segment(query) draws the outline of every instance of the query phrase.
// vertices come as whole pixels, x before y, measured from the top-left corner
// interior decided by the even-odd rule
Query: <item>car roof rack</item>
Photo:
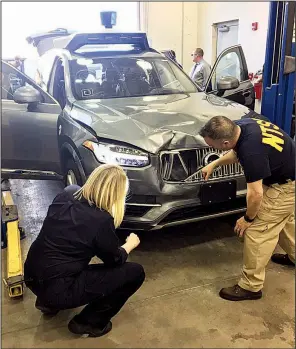
[[[155,51],[150,48],[146,34],[141,32],[131,32],[127,33],[110,31],[98,33],[76,33],[74,32],[70,33],[67,29],[59,28],[50,32],[32,35],[27,38],[27,42],[34,45],[37,49],[40,56],[50,49],[65,49],[72,53],[73,53],[80,48],[87,45],[116,45],[122,44],[135,45],[140,52],[151,51]]]
[[[83,46],[90,45],[116,45],[123,44],[134,45],[138,47],[142,51],[151,51],[148,42],[147,37],[145,33],[99,33],[83,34],[79,33],[68,36],[60,38],[55,40],[54,44],[56,48],[63,48],[73,53]]]

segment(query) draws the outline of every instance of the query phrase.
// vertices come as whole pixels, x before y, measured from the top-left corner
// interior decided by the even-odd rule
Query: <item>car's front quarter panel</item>
[[[66,107],[60,117],[58,121],[59,149],[60,147],[61,155],[62,166],[65,170],[66,161],[70,158],[74,160],[81,169],[80,171],[83,179],[86,180],[87,176],[84,167],[82,163],[81,154],[81,148],[83,143],[87,140],[94,139],[94,135],[92,134],[80,124],[72,118],[72,111],[70,107]]]

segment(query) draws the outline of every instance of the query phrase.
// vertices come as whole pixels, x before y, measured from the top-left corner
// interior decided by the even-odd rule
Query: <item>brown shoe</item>
[[[274,254],[271,258],[271,260],[275,263],[282,265],[291,266],[295,266],[295,265],[290,259],[287,254]]]
[[[260,299],[262,296],[262,291],[254,292],[246,290],[242,288],[238,285],[234,285],[233,287],[225,288],[221,289],[220,293],[219,294],[221,298],[232,301],[252,300]]]

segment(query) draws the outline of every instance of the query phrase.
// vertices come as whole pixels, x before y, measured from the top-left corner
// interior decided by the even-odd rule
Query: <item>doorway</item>
[[[238,44],[238,37],[239,21],[237,20],[232,20],[234,21],[230,21],[218,23],[214,25],[216,30],[216,57],[214,58],[217,58],[221,52],[227,48]]]

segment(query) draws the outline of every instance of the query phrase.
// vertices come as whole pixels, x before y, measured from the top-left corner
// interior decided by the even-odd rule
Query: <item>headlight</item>
[[[125,146],[121,146],[110,144],[98,143],[87,141],[83,143],[84,146],[93,151],[98,161],[102,163],[113,164],[119,165],[125,167],[143,167],[149,165],[149,159],[148,154],[139,150],[131,148]]]

